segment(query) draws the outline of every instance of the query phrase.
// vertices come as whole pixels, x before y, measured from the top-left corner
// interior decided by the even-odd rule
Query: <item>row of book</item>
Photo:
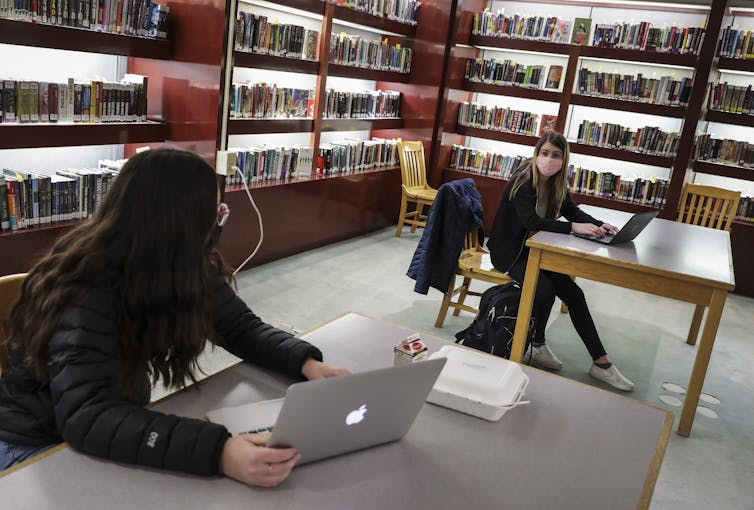
[[[98,169],[69,169],[58,171],[51,175],[25,171],[4,169],[0,175],[0,230],[9,231],[86,218],[95,212],[116,176],[124,161],[101,161]]]
[[[53,83],[32,81],[0,80],[0,123],[46,123],[69,122],[97,123],[116,122],[142,122],[147,120],[147,78],[139,75],[126,75],[120,83],[96,81],[78,83],[71,77],[66,83]]]
[[[319,176],[347,174],[379,168],[394,166],[398,164],[397,140],[376,138],[369,140],[346,139],[322,145],[317,151],[310,147],[287,146],[240,147],[228,149],[229,167],[237,167],[242,172],[229,172],[225,183],[228,187],[242,184],[245,177],[247,183],[254,183],[272,180],[286,180],[311,177],[313,168]]]
[[[659,78],[648,78],[639,73],[635,76],[624,74],[615,73],[595,72],[587,68],[583,68],[578,71],[577,80],[577,89],[579,93],[583,94],[622,99],[665,105],[687,105],[693,82],[693,78],[684,78],[677,80],[670,76],[663,76]]]
[[[522,156],[510,156],[494,152],[481,150],[454,144],[451,149],[449,167],[455,169],[466,171],[478,174],[494,176],[507,179],[518,167],[526,158]]]
[[[660,207],[665,204],[667,191],[669,184],[668,180],[656,178],[651,179],[641,178],[626,179],[611,172],[601,172],[587,169],[573,165],[569,165],[567,178],[570,191],[612,199],[616,199],[656,207]]]
[[[274,84],[258,83],[254,84],[248,83],[231,84],[230,97],[230,118],[312,118],[315,92],[309,89],[297,89],[278,86]]]
[[[653,27],[649,21],[643,21],[637,24],[626,23],[596,24],[593,40],[593,46],[616,48],[620,48],[679,54],[698,54],[706,33],[705,27],[680,27],[674,25],[670,27]]]
[[[707,99],[707,105],[708,109],[718,110],[728,112],[750,114],[754,114],[754,92],[751,85],[743,86],[730,85],[726,82],[722,83],[709,83]]]
[[[319,32],[314,30],[310,30],[298,25],[269,22],[266,16],[241,11],[237,13],[235,25],[235,50],[250,51],[262,54],[315,61],[318,60]]]
[[[728,26],[722,30],[720,42],[718,46],[718,56],[723,57],[727,57],[741,59],[754,59],[754,30],[741,30]]]
[[[555,16],[549,17],[512,15],[514,16],[505,16],[503,8],[495,13],[486,8],[485,10],[474,15],[472,29],[472,34],[476,35],[519,38],[542,40],[560,43],[568,43],[572,24],[570,20],[561,19]]]
[[[148,0],[0,0],[0,18],[4,18],[22,21],[80,28],[110,33],[161,39],[166,37],[169,8],[167,4],[161,4]]]
[[[728,139],[718,139],[714,138],[709,134],[704,134],[696,137],[695,141],[694,158],[698,160],[703,160],[722,163],[739,166],[747,168],[754,168],[754,143],[747,142]]]
[[[508,59],[504,60],[488,59],[466,59],[464,75],[466,80],[493,84],[516,85],[541,89],[544,76],[544,65],[535,65],[527,66]],[[558,89],[563,71],[563,66],[551,64],[543,88]]]
[[[747,222],[754,223],[754,197],[747,197],[745,196],[740,198],[740,201],[736,213],[735,219],[738,220]]]
[[[416,25],[418,21],[419,9],[421,6],[421,2],[414,0],[328,0],[333,3],[362,12],[412,25]]]
[[[464,102],[459,105],[458,124],[465,126],[523,134],[532,135],[536,134],[539,126],[539,115],[529,112],[494,106],[492,107],[475,103]]]
[[[337,91],[327,88],[324,112],[324,117],[329,118],[400,118],[401,93],[393,91],[369,91],[360,93]]]
[[[329,58],[329,62],[339,64],[394,72],[409,73],[413,54],[412,49],[396,45],[389,45],[387,39],[379,40],[363,39],[359,36],[341,33],[339,34],[332,34]]]
[[[634,131],[629,128],[613,123],[601,123],[584,120],[578,127],[578,142],[590,145],[627,150],[649,154],[667,156],[673,156],[677,151],[680,135],[676,133],[663,132],[660,128],[648,126]]]

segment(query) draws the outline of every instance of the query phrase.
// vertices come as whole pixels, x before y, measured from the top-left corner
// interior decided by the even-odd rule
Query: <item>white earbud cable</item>
[[[264,237],[264,231],[262,217],[260,212],[255,202],[252,197],[244,174],[238,166],[232,166],[232,170],[234,170],[240,174],[242,178],[242,183],[246,194],[251,204],[257,215],[260,233],[259,241],[250,255],[234,270],[233,275],[234,276],[255,256],[262,244]]]

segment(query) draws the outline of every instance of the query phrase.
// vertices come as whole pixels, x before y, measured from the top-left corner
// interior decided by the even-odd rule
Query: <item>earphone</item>
[[[258,243],[252,252],[233,272],[233,277],[255,256],[262,244],[264,237],[264,231],[262,217],[258,208],[251,195],[247,182],[246,177],[241,169],[237,166],[232,166],[231,169],[237,172],[241,175],[243,187],[250,202],[257,215],[259,224],[260,236]]]

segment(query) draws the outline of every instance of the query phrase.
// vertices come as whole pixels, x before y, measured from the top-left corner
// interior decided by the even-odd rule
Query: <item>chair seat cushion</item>
[[[409,197],[433,201],[437,194],[437,190],[429,188],[417,187],[410,187],[406,189],[406,192]]]

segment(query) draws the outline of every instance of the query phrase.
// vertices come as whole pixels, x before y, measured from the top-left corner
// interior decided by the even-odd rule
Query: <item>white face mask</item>
[[[562,167],[562,159],[558,159],[541,155],[536,158],[536,163],[538,171],[545,177],[550,177],[554,175],[560,171]]]

